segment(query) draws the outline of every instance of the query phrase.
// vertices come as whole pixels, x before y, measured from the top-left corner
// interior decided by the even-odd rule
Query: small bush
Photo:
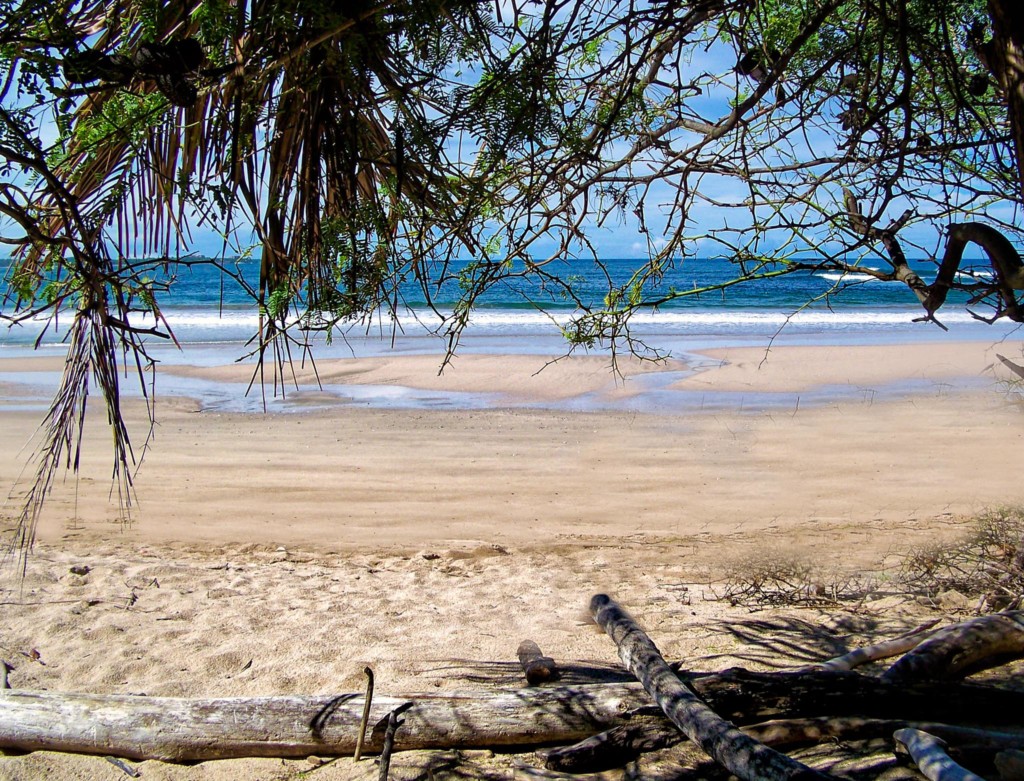
[[[747,557],[738,561],[726,572],[724,592],[718,597],[733,604],[752,608],[790,606],[803,607],[822,607],[861,601],[874,589],[873,581],[861,575],[837,576],[826,576],[804,559],[778,552]]]
[[[970,598],[978,598],[978,612],[986,612],[1019,608],[1024,600],[1024,507],[992,509],[978,516],[971,532],[959,541],[927,547],[911,552],[904,561],[899,581],[915,594],[933,600],[952,590]]]

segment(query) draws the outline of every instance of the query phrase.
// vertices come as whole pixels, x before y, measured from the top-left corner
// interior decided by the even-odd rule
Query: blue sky
[[[665,220],[675,195],[672,182],[666,181],[653,186],[645,202],[644,216],[648,232],[643,234],[635,217],[627,213],[620,218],[612,216],[600,228],[592,221],[585,229],[587,237],[601,257],[644,257],[652,250],[657,251],[665,242]],[[731,73],[735,55],[729,46],[720,45],[700,50],[699,61],[693,64],[694,73],[707,72],[727,74],[719,90],[693,98],[692,105],[711,120],[726,115],[730,109],[729,99],[736,97],[737,90],[751,89],[748,81]],[[744,209],[728,210],[708,201],[696,199],[687,214],[687,234],[698,237],[728,225],[734,229],[749,228],[751,217]],[[739,203],[749,195],[742,183],[722,176],[706,176],[701,183],[701,192],[713,201]],[[900,235],[909,246],[915,244],[933,252],[941,249],[942,226],[924,223],[909,228]],[[199,255],[218,255],[224,250],[222,238],[213,230],[206,228],[193,228],[190,250]],[[686,254],[700,256],[723,254],[723,246],[708,238],[694,238],[685,245]],[[835,142],[819,130],[812,129],[806,138],[808,146],[821,145],[834,148]],[[992,210],[992,216],[1011,221],[1015,216],[1012,205],[1008,204]],[[541,240],[533,247],[534,254],[540,257],[555,250],[555,242]],[[242,232],[241,237],[242,246],[230,246],[226,252],[233,254],[256,241],[249,232]],[[766,250],[779,245],[781,236],[770,236],[762,245]],[[0,233],[7,236],[15,235],[10,224],[0,221]],[[56,136],[53,126],[44,128],[44,139],[51,142]],[[502,7],[505,14],[511,16],[510,7]],[[892,220],[898,216],[893,208]],[[614,148],[608,158],[614,159]]]

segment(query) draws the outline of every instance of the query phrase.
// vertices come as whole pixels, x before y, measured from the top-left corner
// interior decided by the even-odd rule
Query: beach
[[[130,519],[110,495],[110,437],[95,397],[79,476],[59,480],[47,502],[24,580],[11,565],[0,574],[5,615],[0,640],[13,688],[201,697],[362,691],[364,666],[373,667],[381,693],[458,690],[502,683],[519,687],[515,650],[530,638],[558,662],[615,661],[614,644],[587,624],[584,608],[593,593],[609,592],[630,609],[668,657],[712,669],[797,665],[832,655],[869,637],[899,633],[936,610],[883,590],[853,614],[822,609],[751,611],[720,597],[732,572],[771,558],[807,560],[824,583],[851,577],[893,578],[907,552],[963,533],[972,513],[1022,502],[1017,460],[1024,440],[1024,412],[1007,389],[1010,374],[996,356],[1021,361],[1022,341],[984,341],[705,347],[664,363],[625,359],[612,369],[607,356],[466,352],[440,374],[437,354],[378,354],[295,367],[285,399],[270,398],[267,413],[234,402],[253,374],[251,365],[180,360],[159,370],[156,425],[149,439],[141,400],[125,401],[140,465]],[[59,356],[0,359],[1,483],[10,494],[1,520],[10,529],[29,483],[28,460],[47,379],[60,369]],[[321,765],[305,759],[219,761],[190,766],[137,762],[145,778],[191,779],[266,778],[376,778],[374,767],[347,758]],[[101,758],[38,753],[0,759],[0,778],[120,778],[124,773]],[[466,762],[507,778],[518,757],[483,753]]]

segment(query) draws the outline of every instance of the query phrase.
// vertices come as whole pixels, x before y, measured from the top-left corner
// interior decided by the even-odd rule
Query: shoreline
[[[61,527],[75,517],[100,538],[145,541],[202,540],[221,545],[247,540],[356,549],[366,545],[403,544],[408,549],[436,540],[525,544],[557,532],[593,537],[688,535],[691,523],[676,513],[677,506],[717,535],[735,527],[751,534],[784,520],[787,525],[855,522],[861,514],[890,521],[972,511],[984,505],[1013,503],[1021,498],[1003,453],[1018,452],[1024,430],[1019,410],[998,393],[997,374],[986,373],[997,349],[1011,354],[1022,345],[957,344],[916,346],[731,348],[706,354],[706,369],[636,362],[617,379],[597,355],[553,362],[542,356],[466,355],[442,376],[432,372],[433,355],[323,362],[317,370],[325,385],[392,389],[392,400],[409,387],[421,389],[428,403],[379,405],[307,391],[288,394],[288,414],[240,412],[165,393],[158,397],[157,423],[136,480],[137,521],[121,532],[116,501],[109,500],[109,435],[95,402],[84,440],[83,472],[56,485],[39,531],[46,542],[67,538]],[[237,365],[214,367],[167,367],[165,373],[212,382],[225,397],[239,392],[251,369]],[[22,472],[30,450],[13,447],[0,458],[0,479],[11,493],[3,511],[9,522],[31,475]],[[0,420],[15,445],[30,441],[42,416],[16,403],[0,405]],[[52,358],[0,362],[0,376],[52,373]],[[140,400],[126,401],[137,453],[142,453],[146,430]],[[308,367],[297,374],[300,383],[313,381]]]
[[[690,349],[660,362],[625,355],[613,364],[610,355],[598,353],[566,354],[512,351],[459,353],[449,365],[443,365],[443,353],[398,352],[359,358],[331,357],[284,366],[282,377],[267,365],[261,393],[259,382],[246,394],[256,363],[229,362],[223,351],[203,352],[199,363],[189,363],[187,351],[157,365],[155,389],[165,398],[193,400],[205,411],[232,413],[297,413],[351,408],[480,410],[485,409],[546,409],[568,412],[679,414],[715,409],[781,410],[861,399],[896,400],[927,394],[983,391],[1018,379],[998,359],[999,354],[1024,365],[1024,340],[903,342],[876,344],[813,343],[746,345]],[[0,352],[0,409],[16,403],[21,410],[45,411],[65,360],[60,356],[5,356]],[[137,385],[130,373],[121,387],[127,398],[140,397]]]

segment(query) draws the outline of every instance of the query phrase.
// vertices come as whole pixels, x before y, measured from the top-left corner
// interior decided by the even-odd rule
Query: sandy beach
[[[591,594],[606,590],[630,608],[670,659],[697,659],[696,667],[783,666],[831,656],[870,637],[901,632],[930,611],[920,604],[882,593],[855,613],[791,610],[754,612],[717,598],[729,573],[747,561],[800,556],[828,582],[850,575],[890,577],[908,550],[962,533],[968,516],[989,507],[1022,503],[1018,459],[1024,443],[1024,412],[1004,391],[1009,376],[996,354],[1020,361],[1022,342],[858,346],[792,346],[711,350],[666,364],[624,362],[615,376],[604,358],[465,354],[440,376],[436,356],[389,356],[318,364],[319,382],[339,389],[322,405],[309,369],[299,371],[290,411],[261,414],[220,411],[181,394],[159,397],[156,426],[135,480],[136,500],[128,523],[110,495],[110,438],[97,408],[86,433],[82,473],[59,482],[48,502],[24,581],[11,565],[0,572],[0,656],[10,664],[12,688],[199,697],[361,691],[364,665],[373,666],[381,693],[455,690],[504,683],[519,687],[514,650],[529,637],[556,660],[614,662],[613,643],[587,624],[583,610]],[[59,370],[59,358],[2,360],[0,483],[8,495],[0,521],[11,529],[32,474],[26,469],[41,413],[24,402],[40,389],[10,379]],[[375,779],[373,764],[345,758],[324,764],[306,760],[232,760],[191,765],[132,763],[148,779]],[[0,779],[118,779],[125,773],[101,758],[38,753],[0,758]],[[487,395],[473,408],[377,407],[344,393],[361,385]],[[168,374],[243,390],[252,368],[167,366]],[[465,773],[513,778],[515,755],[467,756]],[[139,453],[147,435],[140,402],[127,404]],[[417,756],[399,760],[396,777],[414,778]]]

